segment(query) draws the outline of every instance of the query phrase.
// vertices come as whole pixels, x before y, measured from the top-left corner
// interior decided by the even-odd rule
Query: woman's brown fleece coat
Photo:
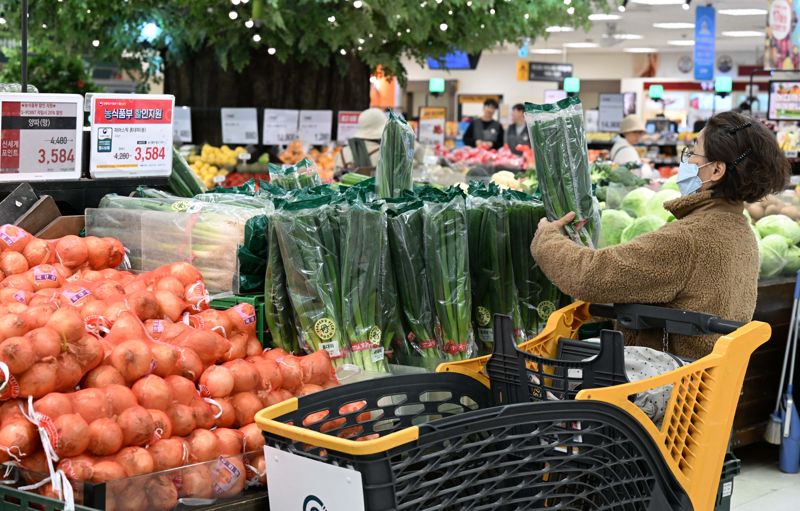
[[[756,304],[759,262],[757,243],[743,211],[743,205],[712,196],[710,191],[703,191],[665,203],[665,207],[675,215],[676,220],[656,231],[638,236],[628,243],[596,250],[576,245],[551,224],[538,230],[531,246],[533,256],[547,277],[565,293],[577,299],[597,303],[644,303],[713,314],[725,319],[747,322],[751,320]],[[692,337],[669,335],[667,350],[682,357],[699,358],[710,352],[718,336]],[[664,345],[663,331],[624,331],[626,344],[644,346],[662,350]]]

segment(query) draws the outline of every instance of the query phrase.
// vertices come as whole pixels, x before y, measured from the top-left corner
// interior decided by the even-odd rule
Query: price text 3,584
[[[140,147],[135,147],[135,160],[140,161],[161,160],[166,158],[166,149],[163,147],[148,147],[144,148],[144,150]]]
[[[74,162],[74,151],[71,149],[51,149],[49,155],[45,149],[38,149],[38,164],[50,164],[59,163]]]

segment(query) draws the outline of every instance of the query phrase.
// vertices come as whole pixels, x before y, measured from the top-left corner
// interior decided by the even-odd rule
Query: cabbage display
[[[664,203],[678,198],[681,196],[680,192],[670,189],[662,189],[654,194],[647,203],[645,207],[646,215],[653,215],[661,218],[666,222],[670,222],[676,218],[668,211],[663,206]]]
[[[778,275],[783,269],[786,264],[786,258],[789,248],[789,244],[786,238],[778,234],[769,234],[758,242],[760,265],[760,276],[766,278]]]
[[[790,246],[786,253],[785,260],[785,265],[783,269],[784,274],[792,275],[796,273],[800,268],[800,247],[796,246]]]
[[[647,215],[637,218],[622,232],[621,239],[622,243],[628,242],[637,236],[654,231],[666,224],[666,221],[657,216],[650,215]]]
[[[600,248],[620,244],[623,231],[633,223],[633,219],[626,212],[612,209],[606,209],[601,212],[601,221],[600,240],[599,244]]]
[[[763,217],[755,225],[763,239],[770,235],[780,235],[787,239],[791,245],[797,244],[800,240],[800,225],[789,217],[780,214]]]
[[[633,190],[624,197],[621,204],[621,209],[634,217],[641,217],[647,215],[647,206],[650,199],[655,195],[654,191],[648,188],[641,187]]]

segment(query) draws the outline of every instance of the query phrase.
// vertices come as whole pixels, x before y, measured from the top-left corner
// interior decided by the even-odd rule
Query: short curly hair
[[[735,112],[724,112],[711,117],[704,128],[704,152],[708,161],[717,161],[726,163],[726,171],[724,177],[713,189],[715,195],[722,196],[731,201],[755,202],[772,193],[780,192],[787,186],[792,167],[777,143],[776,135],[757,120]]]

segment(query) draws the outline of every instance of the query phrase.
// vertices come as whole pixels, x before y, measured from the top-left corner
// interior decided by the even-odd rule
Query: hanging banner
[[[328,144],[332,139],[332,131],[333,111],[329,110],[300,110],[299,133],[302,142],[315,145],[321,145]]]
[[[768,15],[766,33],[764,68],[768,70],[800,70],[800,27],[797,22],[797,16],[789,0],[771,0],[768,4]]]
[[[258,125],[256,108],[221,108],[221,127],[223,144],[258,144]]]
[[[157,176],[168,176],[172,170],[173,118],[174,95],[124,94],[96,94],[92,96],[90,117],[91,127],[90,174],[93,178]]]
[[[175,141],[183,143],[192,143],[191,107],[181,106],[174,109],[173,130],[173,137]]]
[[[694,80],[713,80],[714,76],[715,60],[715,26],[716,12],[713,6],[699,6],[696,8],[695,31],[694,62]]]
[[[264,109],[264,129],[262,139],[263,145],[285,145],[298,138],[298,134],[299,110],[281,109]]]
[[[33,181],[67,179],[79,179],[81,174],[82,124],[82,96],[72,94],[8,94],[0,94],[0,110],[2,114],[0,121],[0,181]]]
[[[360,113],[359,111],[340,111],[337,115],[337,141],[340,143],[347,143],[347,141],[355,135],[358,127],[358,121]]]
[[[431,145],[439,145],[444,143],[445,136],[446,114],[446,108],[442,107],[420,107],[419,135],[418,137],[420,144]]]

